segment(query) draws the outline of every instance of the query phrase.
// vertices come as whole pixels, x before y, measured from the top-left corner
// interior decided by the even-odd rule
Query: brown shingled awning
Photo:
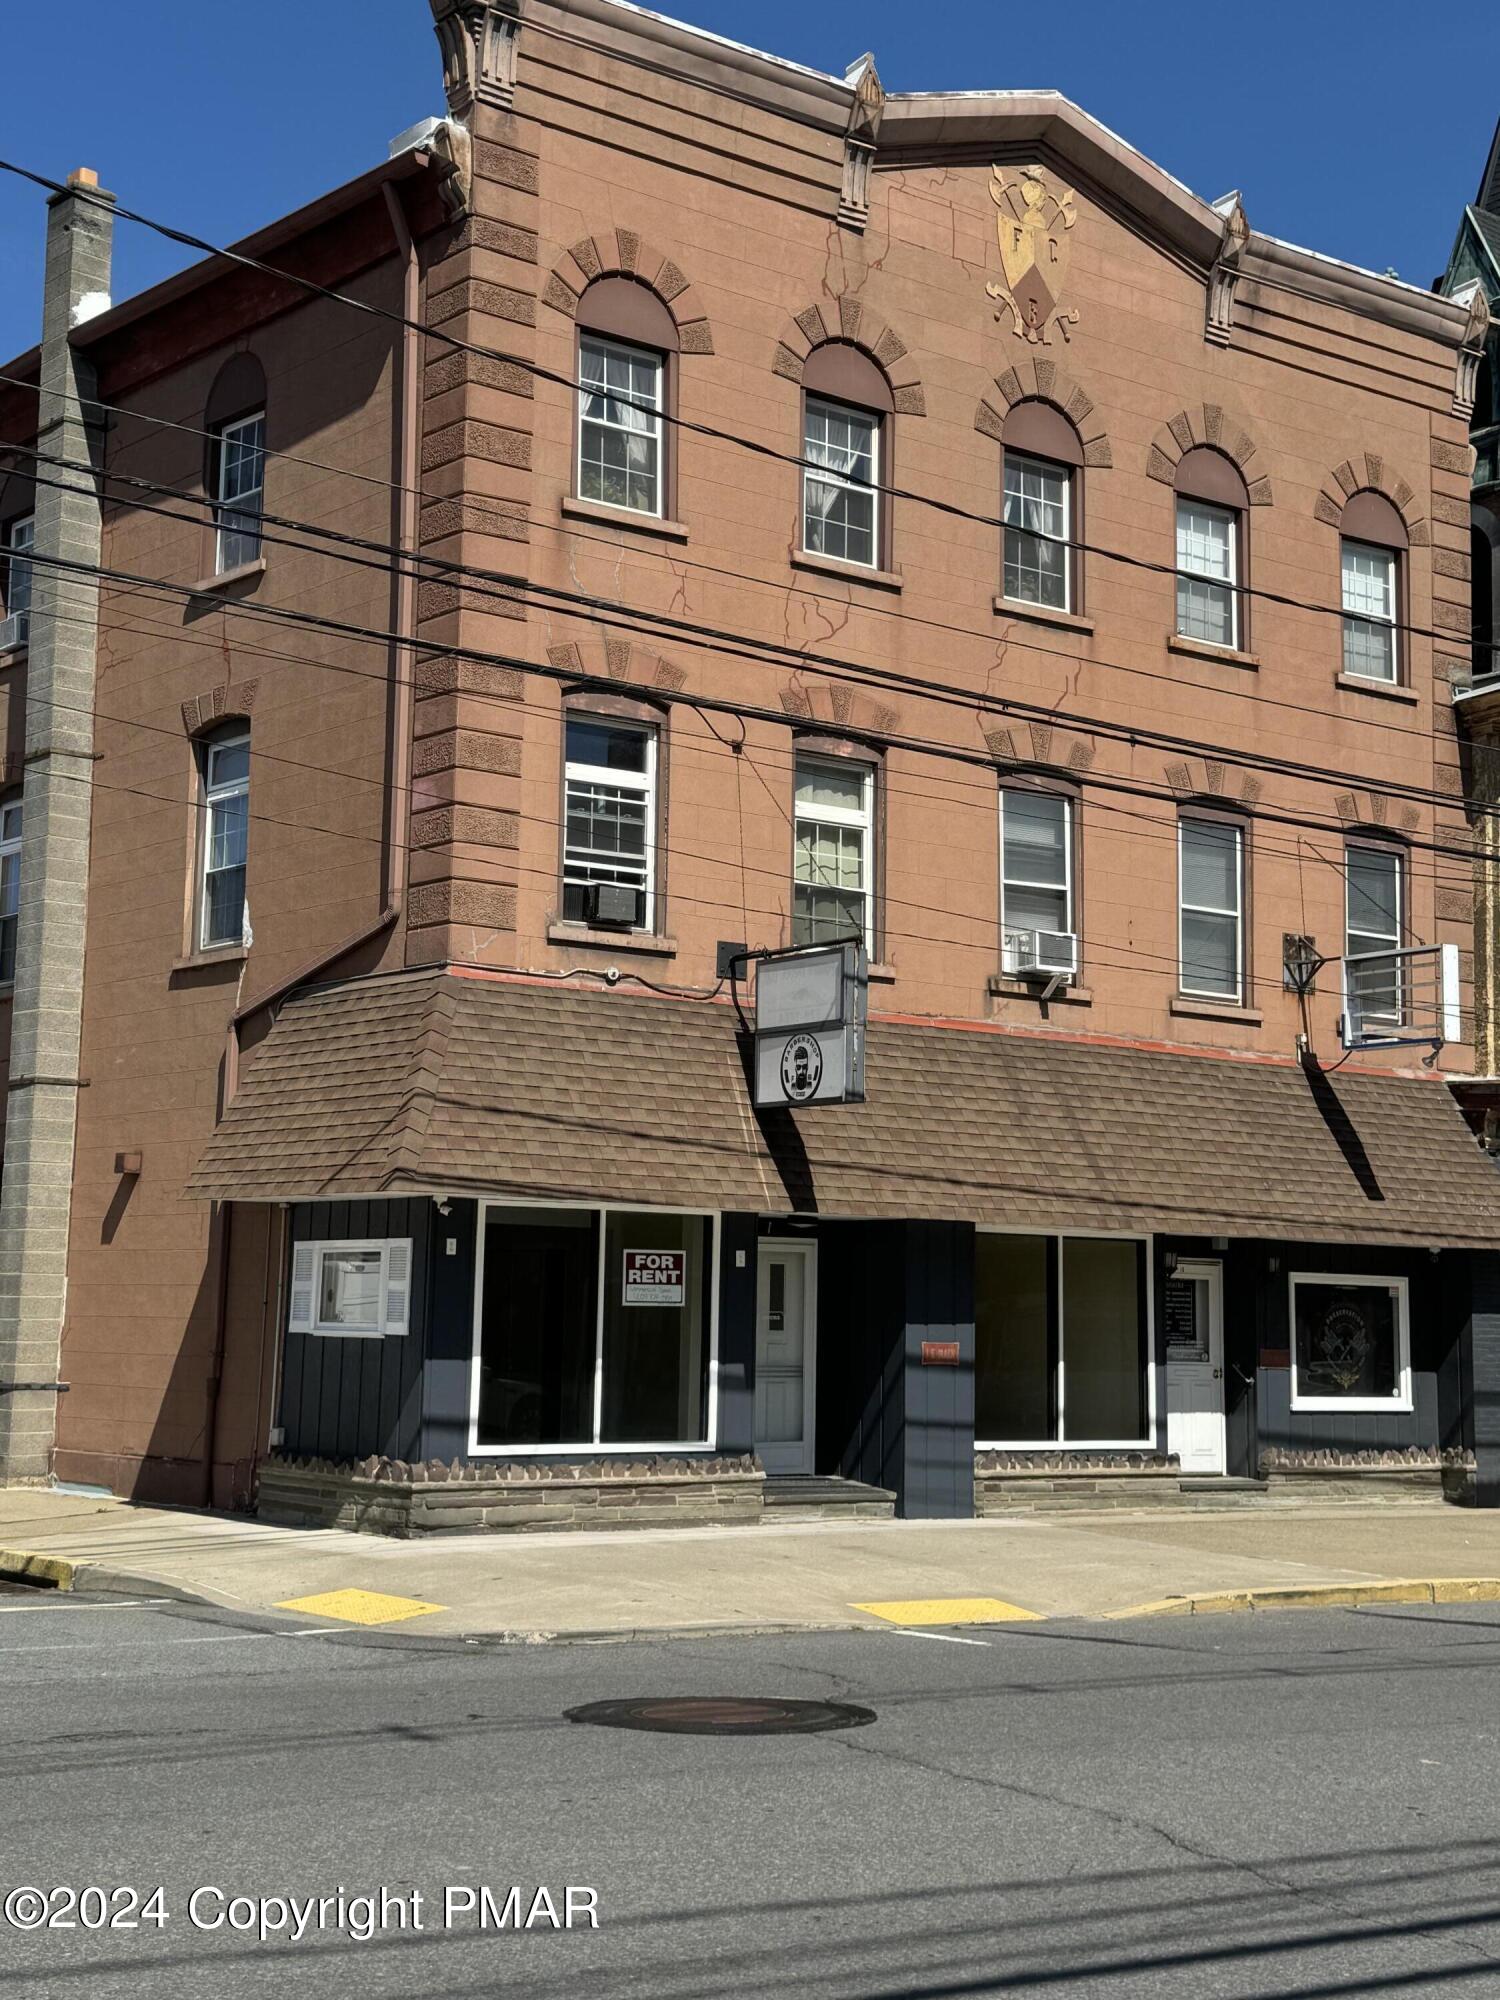
[[[1500,1247],[1500,1174],[1476,1145],[1443,1082],[1344,1073],[1311,1079],[1296,1066],[957,1027],[874,1021],[869,1030],[866,1105],[757,1116],[750,1105],[733,1014],[727,1006],[433,970],[380,976],[310,992],[290,1003],[247,1064],[239,1093],[189,1178],[189,1194],[218,1201],[322,1200],[429,1190],[837,1217],[938,1218],[1062,1229],[1114,1229],[1371,1244]]]

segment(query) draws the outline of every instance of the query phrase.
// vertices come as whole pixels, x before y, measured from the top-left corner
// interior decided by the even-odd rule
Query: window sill
[[[897,974],[895,966],[888,963],[867,963],[866,976],[869,982],[879,984],[894,984]]]
[[[267,560],[263,557],[254,561],[201,579],[189,587],[192,595],[210,595],[230,588],[237,584],[264,574],[267,567]]]
[[[1176,993],[1169,997],[1169,1013],[1174,1016],[1231,1022],[1249,1026],[1261,1026],[1264,1018],[1262,1011],[1228,1001],[1218,1001],[1205,997]]]
[[[689,530],[684,524],[627,508],[565,495],[560,499],[560,511],[564,517],[583,519],[632,530],[651,536],[681,542],[689,540]]]
[[[1252,671],[1258,670],[1260,665],[1258,656],[1235,648],[1223,647],[1170,632],[1167,637],[1167,650],[1188,657]]]
[[[26,659],[29,648],[29,641],[22,641],[17,644],[0,649],[0,669],[23,663]]]
[[[899,592],[904,588],[900,571],[883,570],[805,550],[792,550],[790,557],[791,567],[807,570],[821,575],[848,580],[891,592]]]
[[[1018,998],[1040,1002],[1047,983],[1040,980],[1031,981],[1019,979],[1009,975],[992,973],[987,980],[987,992],[991,998]],[[1087,1007],[1093,1004],[1092,990],[1073,984],[1061,986],[1050,997],[1046,1004],[1061,1004]]]
[[[1095,629],[1093,621],[1078,615],[997,595],[993,600],[993,607],[996,614],[1063,630],[1091,635]]]
[[[1421,698],[1415,689],[1395,683],[1382,682],[1373,678],[1341,672],[1335,676],[1335,685],[1342,690],[1394,701],[1414,707]]]
[[[248,957],[250,947],[245,944],[223,946],[187,953],[174,960],[170,969],[174,973],[226,965],[241,965]]]
[[[547,943],[669,958],[675,956],[678,949],[677,941],[671,937],[637,931],[599,929],[562,921],[553,921],[547,925],[546,937]]]
[[[1413,1414],[1414,1404],[1410,1398],[1403,1400],[1359,1398],[1300,1397],[1293,1396],[1290,1405],[1292,1412],[1310,1412],[1360,1414]]]

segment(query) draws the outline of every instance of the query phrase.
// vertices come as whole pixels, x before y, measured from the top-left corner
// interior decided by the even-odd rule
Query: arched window
[[[1355,493],[1344,507],[1341,524],[1342,669],[1347,676],[1393,685],[1404,677],[1400,632],[1407,530],[1399,512],[1385,496],[1371,489]]]
[[[581,500],[649,517],[664,517],[669,511],[671,456],[662,418],[673,408],[672,364],[680,347],[676,325],[666,305],[649,287],[630,277],[614,276],[598,279],[584,291],[577,306],[578,350],[577,495]]]
[[[889,485],[890,424],[894,411],[893,395],[885,374],[869,356],[849,342],[829,341],[812,351],[803,369],[803,473],[802,544],[805,553],[874,570],[889,569],[889,528],[881,487]]]
[[[1033,398],[1013,405],[1006,418],[1002,437],[1003,545],[1003,596],[1009,600],[1066,613],[1079,610],[1081,574],[1079,556],[1083,446],[1071,422],[1053,405]]]
[[[1244,588],[1247,568],[1246,521],[1249,497],[1243,476],[1230,457],[1207,445],[1187,450],[1176,468],[1176,631],[1179,637],[1227,650],[1245,650],[1247,643]]]
[[[250,771],[250,734],[248,721],[230,721],[197,739],[199,789],[197,883],[197,915],[195,949],[206,952],[246,945],[250,939],[246,888]]]
[[[214,538],[213,573],[221,577],[261,560],[266,444],[266,383],[263,369],[253,354],[239,353],[224,364],[215,381],[206,406],[205,429],[209,437],[204,485],[213,505]]]

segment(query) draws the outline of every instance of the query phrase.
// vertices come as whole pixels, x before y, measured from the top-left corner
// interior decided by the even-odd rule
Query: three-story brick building
[[[885,94],[870,57],[832,78],[607,0],[434,0],[449,107],[368,176],[132,302],[98,309],[110,200],[85,182],[54,197],[45,338],[0,381],[0,532],[10,553],[5,909],[16,939],[0,1276],[9,1472],[266,1505],[284,1516],[404,1525],[748,1516],[812,1490],[921,1515],[1003,1506],[1066,1482],[1458,1466],[1475,1443],[1474,1388],[1500,1297],[1500,1191],[1443,1081],[1472,1073],[1472,836],[1450,692],[1468,671],[1467,316],[1458,305],[1256,233],[1236,196],[1206,203],[1055,93]],[[868,1101],[757,1113],[747,1088],[731,953],[858,935],[869,960]]]

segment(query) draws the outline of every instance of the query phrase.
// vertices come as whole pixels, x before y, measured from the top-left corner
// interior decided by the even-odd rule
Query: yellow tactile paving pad
[[[982,1597],[899,1601],[856,1604],[851,1607],[871,1614],[893,1624],[913,1626],[938,1626],[1039,1621],[1042,1615],[1001,1600]]]
[[[283,1602],[277,1608],[368,1626],[397,1622],[441,1611],[447,1607],[426,1602],[350,1588],[323,1593]]]

